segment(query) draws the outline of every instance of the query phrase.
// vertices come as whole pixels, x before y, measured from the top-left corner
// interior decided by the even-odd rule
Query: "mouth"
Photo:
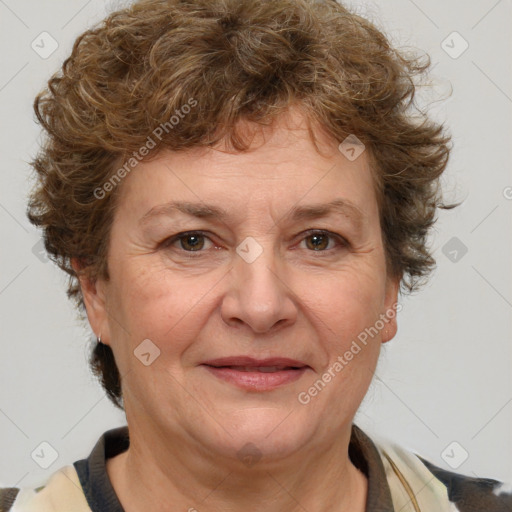
[[[248,366],[236,366],[232,365],[230,366],[210,366],[213,368],[226,368],[238,371],[247,372],[254,372],[273,373],[281,371],[292,370],[297,370],[301,367],[296,367],[288,366],[284,367],[276,366],[260,366],[256,367]]]
[[[269,391],[297,380],[311,367],[300,361],[283,358],[275,358],[260,360],[253,358],[244,356],[218,359],[207,361],[201,365],[218,379],[248,391]]]

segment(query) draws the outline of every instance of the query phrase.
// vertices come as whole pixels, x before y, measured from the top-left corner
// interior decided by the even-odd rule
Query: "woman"
[[[371,383],[381,345],[395,336],[399,293],[417,289],[435,263],[425,241],[442,201],[437,182],[447,163],[450,139],[441,126],[426,118],[412,116],[409,107],[415,91],[413,77],[429,65],[397,53],[374,26],[332,1],[292,0],[144,0],[109,16],[102,25],[80,36],[62,70],[36,99],[35,111],[49,138],[34,162],[40,181],[29,202],[29,220],[43,229],[47,252],[71,276],[68,294],[85,314],[98,340],[90,362],[112,401],[125,410],[128,427],[105,432],[88,458],[55,472],[41,489],[3,490],[3,510],[26,511],[256,510],[361,511],[512,511],[512,496],[500,491],[501,483],[449,473],[396,446],[374,443],[352,420]]]

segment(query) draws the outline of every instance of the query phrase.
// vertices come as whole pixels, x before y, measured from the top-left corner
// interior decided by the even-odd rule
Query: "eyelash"
[[[326,230],[318,229],[310,229],[300,234],[303,235],[302,241],[311,236],[316,235],[322,235],[327,236],[333,239],[337,242],[337,247],[329,249],[314,251],[313,249],[308,251],[312,253],[331,253],[331,251],[350,247],[350,243],[342,236]],[[182,232],[166,239],[160,243],[161,247],[166,249],[171,248],[172,244],[193,235],[197,235],[205,237],[213,243],[207,235],[207,233],[199,230],[200,231],[192,231]],[[180,249],[187,254],[189,258],[194,258],[201,257],[206,250],[201,249],[196,251],[188,251],[184,249]]]

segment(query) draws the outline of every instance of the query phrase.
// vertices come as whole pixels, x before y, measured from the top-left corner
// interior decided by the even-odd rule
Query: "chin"
[[[232,412],[223,414],[221,423],[213,425],[210,417],[205,425],[210,425],[211,429],[207,432],[203,431],[200,441],[206,446],[211,445],[211,450],[229,458],[233,458],[266,461],[282,459],[298,451],[313,437],[315,430],[313,425],[309,425],[306,418],[300,416],[297,412],[290,409],[265,407],[254,407],[230,411]]]

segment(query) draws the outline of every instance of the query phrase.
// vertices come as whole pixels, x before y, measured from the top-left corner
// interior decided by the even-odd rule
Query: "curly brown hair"
[[[107,186],[123,164],[139,156],[156,127],[166,127],[150,139],[155,147],[145,158],[156,156],[160,149],[179,150],[227,141],[235,151],[246,151],[250,144],[238,126],[241,120],[267,125],[293,105],[298,105],[308,121],[310,137],[317,148],[312,123],[323,128],[338,142],[353,134],[365,144],[371,162],[378,199],[388,273],[401,279],[401,292],[418,290],[436,264],[427,246],[427,237],[436,217],[436,209],[454,207],[442,203],[438,179],[447,165],[451,141],[442,124],[434,122],[414,102],[419,77],[426,77],[431,59],[393,48],[383,33],[372,23],[332,0],[143,0],[109,15],[102,23],[79,36],[68,59],[35,99],[34,110],[48,137],[32,163],[38,178],[38,187],[31,192],[27,213],[30,222],[42,228],[45,245],[51,259],[69,275],[68,297],[74,300],[84,321],[85,308],[77,273],[71,265],[72,258],[82,263],[79,271],[91,279],[108,279],[107,252],[110,230],[120,186]],[[113,402],[122,408],[121,379],[110,347],[96,343],[90,363]],[[192,100],[194,104],[175,126],[168,121]]]

